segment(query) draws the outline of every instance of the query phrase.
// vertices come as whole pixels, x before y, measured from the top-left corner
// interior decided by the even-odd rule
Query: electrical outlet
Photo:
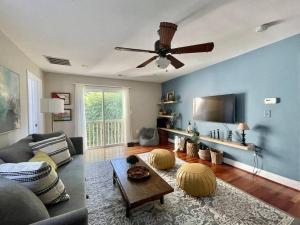
[[[264,110],[264,117],[267,118],[271,118],[271,110]]]

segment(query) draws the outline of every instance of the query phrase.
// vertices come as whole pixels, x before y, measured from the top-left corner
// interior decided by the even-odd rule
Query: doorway
[[[38,133],[42,133],[44,130],[43,121],[43,115],[40,111],[40,100],[42,97],[42,83],[41,79],[29,71],[27,71],[27,75],[28,95],[28,128],[29,134]]]
[[[124,140],[123,97],[122,90],[113,88],[102,88],[98,87],[94,88],[90,87],[87,87],[84,95],[85,107],[86,126],[87,146],[88,149],[111,146],[118,145],[123,145],[125,141]]]

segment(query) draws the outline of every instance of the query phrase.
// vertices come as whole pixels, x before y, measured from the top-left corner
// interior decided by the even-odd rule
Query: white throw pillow
[[[61,135],[56,137],[54,137],[37,142],[32,142],[28,145],[30,145],[32,149],[34,154],[39,151],[45,152],[47,154],[51,157],[58,167],[59,167],[71,161],[72,159],[69,151],[67,141],[66,143],[66,138],[65,133]]]
[[[69,200],[69,196],[66,192],[64,184],[58,176],[55,170],[47,163],[43,161],[44,162],[34,162],[12,163],[6,163],[0,165],[0,175],[6,178],[17,182],[23,185],[29,189],[39,197],[44,204],[55,204],[59,202]]]

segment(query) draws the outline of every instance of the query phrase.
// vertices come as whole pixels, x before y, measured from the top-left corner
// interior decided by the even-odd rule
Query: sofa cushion
[[[30,159],[29,162],[47,162],[55,171],[57,168],[57,167],[56,163],[52,160],[50,156],[49,156],[45,153],[41,151],[38,151],[33,158]]]
[[[0,165],[5,163],[1,158],[0,160]]]
[[[24,162],[22,163],[6,163],[0,165],[0,175],[8,179],[18,182],[29,189],[37,195],[41,200],[45,204],[55,204],[59,202],[68,200],[69,196],[66,192],[65,187],[55,171],[48,163],[44,162]]]
[[[33,157],[33,154],[30,146],[29,145],[30,142],[32,142],[32,138],[33,137],[29,136],[25,138],[20,140],[17,142],[9,146],[0,149],[0,157],[4,162],[11,163],[27,162],[29,160]]]
[[[68,147],[65,134],[56,137],[54,137],[37,142],[33,142],[29,144],[31,147],[35,155],[38,151],[46,152],[44,153],[48,154],[51,157],[58,167],[62,166],[62,165],[66,164],[72,160]]]
[[[67,192],[70,196],[70,200],[65,202],[64,202],[48,207],[48,211],[51,216],[55,216],[63,214],[75,210],[86,207],[85,198],[85,187],[84,164],[84,160],[83,155],[75,155],[70,163],[58,168],[58,174],[63,181]]]
[[[70,153],[71,155],[75,155],[76,153],[75,147],[74,146],[70,138],[62,131],[60,131],[56,132],[43,134],[32,134],[33,141],[36,142],[40,141],[54,137],[60,136],[60,135],[64,134],[66,135],[66,139]]]
[[[33,194],[30,190],[24,187],[16,182],[0,177],[0,215],[1,225],[19,225],[30,224],[42,220],[49,218],[49,215],[45,207],[38,197]]]

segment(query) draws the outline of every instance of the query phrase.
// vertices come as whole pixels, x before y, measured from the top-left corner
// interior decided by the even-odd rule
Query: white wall
[[[161,94],[161,84],[157,83],[143,82],[122,80],[116,79],[111,79],[96,77],[82,76],[65,74],[45,73],[44,78],[44,91],[46,97],[50,97],[52,92],[71,92],[71,99],[72,103],[70,107],[66,106],[66,108],[71,108],[73,115],[74,113],[74,83],[79,83],[109,86],[120,86],[130,87],[130,97],[132,113],[132,125],[133,137],[137,139],[137,131],[143,127],[155,127],[158,110],[157,104],[160,100]],[[73,137],[74,133],[74,114],[71,122],[54,122],[54,130],[63,130],[69,135]],[[51,118],[48,116],[46,119],[46,130],[49,131],[51,130]]]
[[[28,134],[28,111],[27,88],[27,69],[33,73],[38,76],[42,79],[43,78],[43,74],[41,70],[11,41],[0,31],[0,65],[1,65],[19,74],[20,76],[20,86],[21,122],[21,128],[4,134],[0,134],[0,147],[2,147],[11,144],[24,137]]]

